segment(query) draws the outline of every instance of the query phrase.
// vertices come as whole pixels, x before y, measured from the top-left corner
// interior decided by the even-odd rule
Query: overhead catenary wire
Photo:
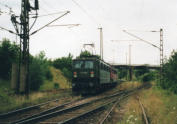
[[[44,0],[42,0],[43,3],[47,6],[49,7],[47,8],[53,8],[53,6],[49,3]]]
[[[126,33],[127,33],[127,34],[140,40],[141,41],[146,43],[150,45],[159,49],[161,49],[159,47],[151,43],[150,42],[143,39],[133,34],[128,32],[125,30],[122,31]]]
[[[71,28],[75,26],[80,26],[82,24],[62,24],[60,25],[48,25],[48,27],[53,27],[64,26],[68,26],[68,28]]]
[[[20,35],[8,29],[1,27],[0,28],[1,29],[7,31],[10,33],[17,35]]]
[[[94,23],[98,26],[100,26],[100,24],[96,21],[94,17],[87,12],[79,3],[74,0],[71,1],[82,10]]]
[[[38,15],[37,17],[38,14],[36,9],[36,17],[29,30],[30,32],[37,20]]]
[[[30,36],[36,33],[49,25],[61,18],[71,12],[69,11],[68,11],[62,15],[58,17],[52,21],[43,26],[37,30],[31,33]]]
[[[47,13],[45,12],[49,13],[49,11],[50,10],[46,9],[46,7],[52,9],[51,8],[53,9],[53,6],[49,3],[44,0],[41,0],[41,6],[42,10],[46,11],[44,12]],[[43,5],[42,7],[42,2],[44,6],[45,5],[46,6],[45,9]],[[54,11],[56,11],[55,9]]]
[[[52,13],[41,15],[33,16],[30,18],[43,17],[48,16],[57,15],[62,13],[66,13],[68,11],[61,11],[59,12]]]

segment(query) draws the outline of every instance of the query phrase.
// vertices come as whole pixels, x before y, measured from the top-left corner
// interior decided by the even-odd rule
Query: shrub
[[[175,51],[173,51],[169,59],[167,60],[166,61],[164,65],[163,66],[163,81],[160,83],[158,84],[164,89],[166,89],[171,91],[177,94],[177,82],[176,84],[177,80],[177,52]]]
[[[7,79],[11,78],[10,77],[10,75],[12,63],[17,61],[18,60],[19,48],[20,50],[19,46],[14,43],[11,43],[10,40],[6,39],[3,39],[1,44],[0,45],[0,78]]]
[[[143,82],[149,82],[155,79],[155,73],[151,72],[147,73],[146,73],[140,77],[140,80]]]
[[[41,52],[37,55],[34,57],[32,57],[32,60],[30,64],[30,89],[33,90],[37,90],[41,87],[39,86],[42,85],[44,81],[45,80],[47,79],[50,80],[48,79],[52,80],[52,78],[53,78],[51,73],[49,69],[49,64],[46,58],[45,59],[45,54],[43,51]]]
[[[70,80],[71,80],[72,76],[72,72],[66,68],[63,68],[62,71],[63,75]]]
[[[64,76],[70,80],[71,80],[72,75],[71,77],[72,74],[72,55],[70,54],[66,57],[59,58],[53,61],[53,66],[56,68],[61,70]]]
[[[59,89],[59,84],[58,83],[54,83],[54,89]]]

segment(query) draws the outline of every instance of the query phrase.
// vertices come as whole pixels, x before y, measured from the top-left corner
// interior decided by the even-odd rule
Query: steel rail
[[[102,100],[109,98],[110,98],[120,95],[124,94],[125,95],[132,93],[137,90],[142,88],[145,86],[141,86],[132,90],[127,91],[123,91],[116,93],[112,95],[106,96],[101,98],[97,98],[88,102],[73,106],[58,110],[55,110],[58,108],[54,109],[56,108],[49,109],[45,111],[35,115],[31,115],[33,116],[20,120],[15,121],[17,122],[10,122],[13,124],[20,124],[35,123],[41,121],[57,116],[66,112],[68,112],[82,107],[97,101]]]
[[[57,122],[57,124],[65,124],[76,120],[77,119],[78,119],[87,115],[100,109],[103,108],[108,105],[112,103],[116,102],[117,98],[116,100],[110,101],[106,103],[91,110],[87,111],[72,118],[65,120],[61,122]]]
[[[92,103],[97,101],[105,99],[114,97],[121,94],[126,93],[122,91],[123,92],[116,93],[112,95],[107,96],[100,98],[95,99],[91,101],[77,105],[66,108],[59,110],[55,110],[57,109],[61,107],[61,106],[64,107],[64,106],[69,104],[69,103],[55,107],[56,108],[49,109],[40,113],[36,114],[26,118],[12,122],[12,124],[21,124],[34,123],[39,121],[42,120],[50,118],[56,116],[65,112],[68,112],[79,108]]]
[[[84,99],[85,98],[83,98],[69,102],[65,103],[61,105],[56,106],[41,112],[30,116],[19,120],[17,120],[13,122],[10,123],[14,124],[19,123],[24,121],[27,120],[38,117],[39,116],[43,116],[41,115],[46,114],[50,112],[57,111],[55,110],[60,109],[64,107],[65,106],[70,104]]]
[[[145,110],[143,104],[141,102],[139,97],[137,97],[139,103],[142,111],[143,112],[143,116],[145,121],[145,124],[149,124]]]
[[[145,86],[141,86],[138,88],[136,88],[132,90],[124,92],[124,94],[121,94],[123,95],[119,98],[110,102],[108,102],[100,106],[99,106],[96,108],[89,111],[87,111],[79,115],[63,121],[61,122],[56,123],[59,124],[63,124],[70,123],[76,120],[77,119],[78,119],[87,115],[100,109],[106,106],[111,103],[112,103],[116,102],[115,103],[113,106],[103,119],[103,120],[100,121],[99,124],[103,124],[107,118],[110,114],[120,101],[129,96],[136,91],[144,87]]]
[[[116,102],[105,116],[98,124],[104,124],[105,121],[114,109],[120,101],[121,99],[122,98],[118,99],[118,101],[116,101]],[[127,97],[134,93],[135,91],[136,93],[136,90],[140,90],[142,88],[146,87],[146,85],[143,85],[139,87],[134,89],[134,90],[130,90],[130,92],[128,93],[131,93],[126,96]],[[147,122],[146,124],[148,124]]]
[[[95,108],[91,110],[85,112],[81,114],[71,118],[63,121],[61,122],[57,122],[57,124],[65,124],[70,123],[76,120],[77,119],[78,119],[87,115],[98,110],[103,108],[108,105],[112,103],[116,103],[114,105],[119,103],[120,101],[121,100],[129,96],[129,95],[122,94],[122,97],[121,97],[117,99],[115,99],[106,103]]]
[[[0,119],[11,116],[20,112],[25,112],[30,110],[39,108],[39,107],[47,104],[51,102],[55,102],[59,100],[60,99],[56,99],[54,100],[50,100],[44,103],[42,103],[35,105],[23,108],[12,111],[6,113],[0,114]]]
[[[118,99],[115,103],[107,113],[105,116],[98,124],[103,124],[110,114],[120,101],[121,97],[120,99]]]

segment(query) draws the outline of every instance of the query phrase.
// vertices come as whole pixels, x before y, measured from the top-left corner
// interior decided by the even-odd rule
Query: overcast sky
[[[70,53],[75,56],[79,55],[80,51],[83,50],[83,44],[90,43],[94,43],[95,47],[96,53],[99,54],[99,32],[98,28],[101,26],[103,28],[104,50],[104,60],[108,62],[121,63],[126,63],[126,54],[128,59],[129,51],[129,45],[131,45],[131,63],[136,64],[159,64],[159,54],[160,54],[158,49],[140,41],[125,41],[113,42],[110,40],[137,40],[137,39],[123,32],[122,30],[126,30],[131,33],[136,35],[158,46],[159,46],[159,42],[160,36],[159,32],[154,33],[149,31],[155,30],[159,31],[162,27],[164,31],[164,53],[168,58],[172,50],[177,48],[177,10],[176,12],[177,4],[177,0],[108,0],[44,0],[39,0],[40,10],[37,12],[41,15],[63,11],[69,11],[71,12],[54,23],[59,25],[64,24],[81,24],[80,26],[72,27],[48,27],[42,30],[30,37],[30,53],[34,55],[41,51],[45,51],[47,57],[52,59],[64,56],[66,56]],[[0,10],[3,12],[7,12],[9,11],[7,7],[4,7],[4,4],[12,8],[16,15],[19,15],[21,7],[20,6],[21,0],[0,0]],[[43,17],[39,17],[33,28],[31,32],[32,32],[49,22],[61,15],[61,14]],[[13,27],[10,20],[10,15],[2,13],[0,16],[0,26],[14,31]],[[13,41],[16,39],[14,35],[0,29],[0,40],[5,37]],[[35,20],[30,19],[30,24]],[[30,0],[32,5],[34,0]],[[16,42],[19,43],[19,38]]]

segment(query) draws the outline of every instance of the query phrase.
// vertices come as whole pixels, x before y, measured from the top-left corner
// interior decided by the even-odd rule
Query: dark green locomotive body
[[[110,86],[115,85],[117,82],[117,71],[108,64],[96,57],[84,57],[77,59],[73,60],[73,66],[72,64],[73,70],[72,83],[72,89],[74,92],[81,93],[94,93],[98,91],[100,91],[100,89],[106,88]]]

